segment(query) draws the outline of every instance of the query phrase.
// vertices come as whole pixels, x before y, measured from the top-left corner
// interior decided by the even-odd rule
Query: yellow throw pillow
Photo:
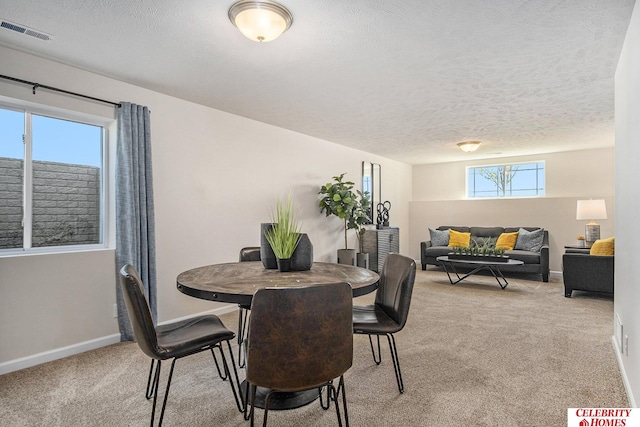
[[[449,247],[468,247],[470,243],[470,232],[458,232],[454,230],[450,230]]]
[[[502,233],[498,238],[495,247],[496,249],[513,250],[517,240],[518,232],[514,232],[510,233]]]
[[[612,237],[607,239],[597,240],[594,242],[590,250],[590,255],[603,256],[614,256],[614,237]]]

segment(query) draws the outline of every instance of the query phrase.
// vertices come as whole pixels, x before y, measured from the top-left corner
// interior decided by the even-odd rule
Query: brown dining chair
[[[243,357],[245,356],[243,349],[244,341],[246,337],[247,325],[250,307],[242,304],[238,304],[239,309],[238,314],[238,332],[237,336],[238,352],[238,366],[242,368],[245,366]],[[242,262],[261,261],[260,247],[245,247],[240,250],[239,257],[239,261]]]
[[[262,288],[257,291],[252,300],[247,347],[246,377],[248,388],[247,404],[250,408],[248,417],[254,426],[255,403],[257,387],[267,388],[264,404],[263,426],[266,426],[271,397],[278,392],[298,392],[317,388],[320,398],[323,387],[327,387],[328,402],[326,407],[321,403],[327,410],[332,400],[335,404],[339,426],[343,424],[338,400],[341,394],[345,423],[349,425],[343,374],[351,367],[353,355],[352,306],[352,289],[348,283],[326,284],[292,288]],[[337,388],[332,381],[338,378]]]
[[[239,380],[235,363],[229,342],[235,337],[234,333],[226,328],[220,319],[214,315],[203,315],[159,326],[154,326],[147,300],[145,296],[141,279],[133,266],[125,265],[120,271],[120,284],[136,341],[141,350],[152,359],[146,394],[147,399],[153,398],[150,426],[154,425],[159,382],[161,370],[161,361],[173,358],[168,378],[158,425],[162,425],[165,410],[176,360],[204,351],[210,350],[222,379],[228,378],[239,411],[244,412],[244,405],[239,388]],[[228,364],[222,346],[223,341],[227,343],[235,378],[231,377]],[[221,356],[224,374],[220,369],[213,349],[218,349]],[[155,360],[155,372],[152,379],[151,373],[154,369]]]
[[[413,259],[397,254],[388,254],[380,276],[379,283],[373,305],[353,307],[353,327],[354,333],[368,335],[374,362],[378,365],[381,363],[380,336],[385,335],[388,340],[399,392],[404,393],[404,387],[394,334],[402,330],[407,320],[415,277],[416,264]],[[376,335],[377,343],[377,356],[372,341],[372,335]]]

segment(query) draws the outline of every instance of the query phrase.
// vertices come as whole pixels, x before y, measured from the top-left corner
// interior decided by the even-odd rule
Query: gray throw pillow
[[[449,229],[445,230],[434,230],[429,227],[430,239],[432,246],[448,246],[449,242],[449,238],[450,234]]]
[[[521,250],[539,253],[542,246],[544,235],[543,229],[538,229],[533,231],[529,231],[525,229],[519,228],[518,235],[514,250]]]

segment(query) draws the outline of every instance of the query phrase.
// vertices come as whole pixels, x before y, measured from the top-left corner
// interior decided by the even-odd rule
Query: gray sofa
[[[499,268],[503,272],[514,272],[534,274],[539,274],[544,282],[548,282],[549,278],[549,239],[547,230],[543,230],[544,235],[540,252],[534,252],[522,250],[509,250],[504,253],[512,259],[524,261],[524,265],[510,266],[506,266]],[[503,233],[517,232],[521,228],[531,231],[540,229],[540,227],[479,227],[457,226],[440,226],[435,230],[445,230],[450,229],[461,232],[470,232],[472,241],[482,241],[483,239],[492,238],[496,239]],[[440,265],[435,259],[439,256],[443,256],[451,252],[451,248],[447,246],[434,246],[430,240],[421,242],[421,250],[420,248],[422,270],[426,270],[427,265]]]

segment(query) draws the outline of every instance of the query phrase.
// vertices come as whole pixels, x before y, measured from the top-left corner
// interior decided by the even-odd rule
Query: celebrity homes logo
[[[640,413],[637,409],[625,408],[568,408],[568,427],[640,427]]]

